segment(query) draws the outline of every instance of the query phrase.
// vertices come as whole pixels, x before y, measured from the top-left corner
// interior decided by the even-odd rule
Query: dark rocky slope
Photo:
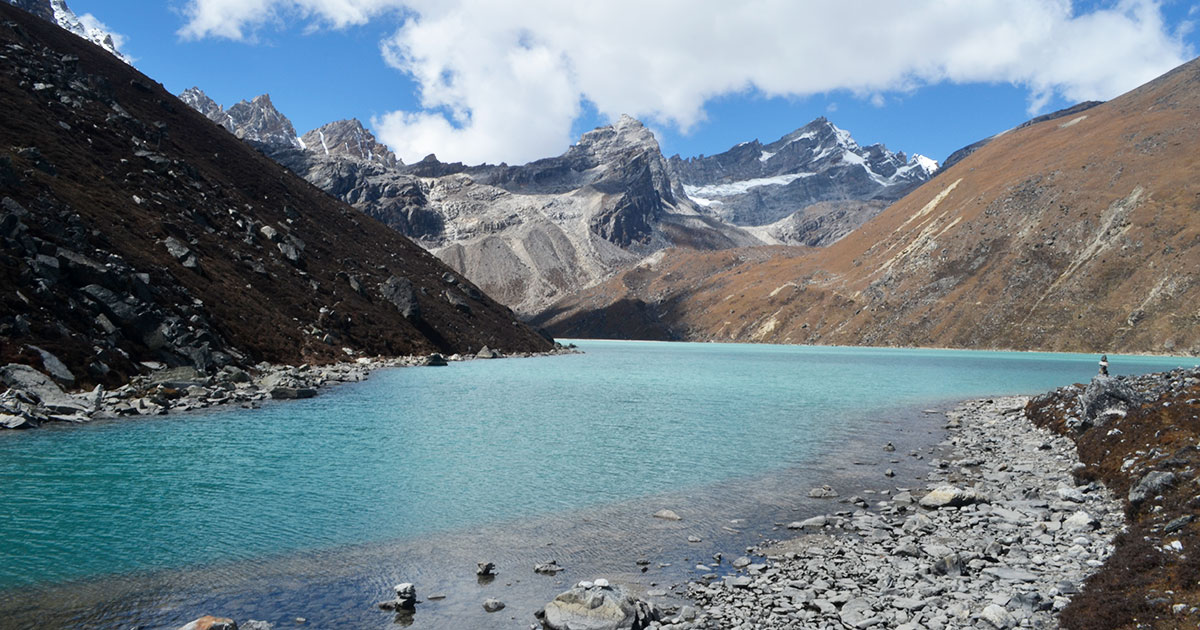
[[[621,316],[634,303],[660,323],[653,327],[686,339],[863,345],[1187,353],[1200,352],[1200,330],[1194,305],[1200,296],[1195,270],[1200,263],[1200,128],[1200,60],[1194,60],[1125,95],[1072,116],[1041,122],[997,137],[832,246],[782,257],[743,253],[675,252],[554,305],[539,321],[555,333],[573,336],[627,336],[633,323]]]
[[[548,349],[551,343],[514,319],[514,315],[401,235],[325,194],[208,121],[151,80],[91,44],[7,4],[0,4],[0,105],[6,113],[0,137],[0,363],[19,362],[45,369],[67,384],[119,383],[144,370],[143,360],[210,370],[225,364],[327,362],[362,355],[476,351],[484,345],[510,351]]]

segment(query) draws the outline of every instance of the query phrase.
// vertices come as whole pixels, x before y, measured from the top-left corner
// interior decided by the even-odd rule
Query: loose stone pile
[[[106,390],[99,386],[87,393],[67,393],[49,377],[28,366],[15,364],[0,367],[0,386],[8,387],[0,395],[0,428],[32,428],[51,421],[80,422],[111,417],[157,415],[234,404],[253,408],[270,399],[299,399],[314,397],[320,388],[335,384],[364,381],[373,370],[382,368],[443,365],[447,362],[500,357],[501,353],[485,348],[476,355],[454,355],[404,356],[392,358],[361,358],[353,362],[318,366],[290,366],[259,363],[251,372],[229,365],[208,375],[191,367],[168,368],[153,364],[146,365],[149,372],[116,389]],[[559,348],[546,355],[578,352],[572,346]],[[529,357],[533,353],[520,353],[512,356]]]
[[[1073,442],[1035,427],[1022,415],[1023,397],[967,402],[948,414],[951,434],[944,446],[952,448],[957,460],[935,462],[927,492],[901,489],[871,506],[854,497],[845,503],[861,506],[790,525],[806,532],[800,538],[751,550],[765,561],[736,560],[730,574],[688,584],[687,593],[701,607],[694,620],[655,624],[651,627],[700,628],[872,628],[925,629],[1056,627],[1055,612],[1064,607],[1086,577],[1111,553],[1111,539],[1122,527],[1121,507],[1101,485],[1076,486],[1070,473],[1078,463]]]

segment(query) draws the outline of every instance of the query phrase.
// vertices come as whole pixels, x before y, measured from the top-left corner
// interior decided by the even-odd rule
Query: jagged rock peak
[[[192,87],[180,94],[179,98],[186,104],[232,133],[236,132],[232,119],[225,110],[198,87]]]
[[[610,125],[597,128],[582,135],[580,140],[571,150],[593,153],[602,160],[618,153],[626,153],[631,150],[652,152],[656,154],[660,153],[659,145],[652,132],[638,120],[624,113],[617,121]]]
[[[290,120],[275,108],[268,94],[262,94],[248,102],[244,100],[230,107],[227,112],[232,120],[235,135],[244,140],[248,140],[275,147],[287,147],[304,148]]]
[[[343,156],[374,162],[385,166],[392,167],[404,164],[392,152],[389,148],[378,141],[375,136],[356,119],[349,119],[332,122],[308,132],[301,137],[301,142],[307,150],[319,155],[336,157]]]
[[[7,0],[11,4],[49,22],[54,23],[78,36],[99,46],[126,63],[132,65],[132,60],[119,50],[112,34],[95,26],[88,26],[69,8],[64,0]]]

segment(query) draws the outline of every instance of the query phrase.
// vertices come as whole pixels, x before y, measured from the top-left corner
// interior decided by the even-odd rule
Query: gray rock
[[[1156,496],[1163,490],[1175,484],[1177,479],[1175,473],[1162,471],[1153,471],[1143,476],[1130,490],[1128,496],[1129,502],[1135,507]]]
[[[1077,428],[1082,430],[1094,426],[1102,426],[1111,416],[1124,416],[1128,410],[1143,403],[1143,397],[1131,388],[1122,377],[1096,376],[1087,386],[1080,398],[1081,416]]]
[[[838,496],[838,494],[830,485],[824,485],[820,487],[812,488],[809,492],[809,497],[814,498],[834,498]]]
[[[950,485],[942,485],[929,492],[918,503],[923,507],[929,508],[952,507],[959,507],[971,504],[980,500],[978,493],[972,489],[965,489]]]
[[[558,564],[555,560],[550,562],[536,564],[534,568],[535,573],[550,575],[555,575],[565,569]]]
[[[379,291],[384,300],[394,305],[405,319],[415,322],[420,321],[422,316],[416,290],[411,281],[406,278],[396,276],[392,276],[379,285]]]
[[[497,569],[496,565],[492,562],[488,561],[481,561],[477,563],[477,569],[476,574],[479,576],[492,576],[496,575]]]
[[[632,596],[622,589],[600,584],[598,579],[595,583],[582,582],[571,589],[560,594],[537,614],[544,626],[550,630],[643,630],[661,618],[661,612],[653,604]]]
[[[476,358],[481,359],[494,359],[502,357],[501,353],[491,349],[487,346],[485,346],[476,353]]]
[[[58,357],[51,353],[37,346],[29,345],[28,347],[36,352],[40,355],[43,365],[49,375],[56,381],[67,387],[73,386],[76,381],[76,377]]]
[[[1081,510],[1076,512],[1062,522],[1062,529],[1065,531],[1090,531],[1098,528],[1100,525],[1091,515],[1086,512]]]
[[[489,613],[496,612],[505,608],[505,604],[501,601],[493,598],[489,598],[484,601],[482,605],[485,611]]]
[[[672,510],[668,509],[662,509],[653,514],[653,517],[665,520],[676,521],[683,520],[680,516]]]
[[[990,623],[993,627],[1001,630],[1013,627],[1015,624],[1015,620],[1011,614],[1004,608],[995,604],[990,604],[984,608],[981,614],[981,618]]]

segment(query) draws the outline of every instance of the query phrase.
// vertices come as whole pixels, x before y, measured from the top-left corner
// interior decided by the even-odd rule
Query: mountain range
[[[230,364],[325,362],[377,355],[474,352],[485,346],[506,351],[547,350],[553,343],[516,320],[516,316],[406,237],[320,191],[217,126],[127,64],[70,33],[7,4],[0,4],[0,46],[11,52],[0,67],[0,103],[7,115],[0,133],[0,307],[0,363],[18,362],[45,369],[66,384],[119,384],[146,370],[145,362],[212,370]]]
[[[265,94],[224,109],[194,87],[179,97],[238,137],[248,141],[313,184],[413,238],[492,295],[525,316],[535,315],[556,299],[592,285],[654,253],[669,248],[718,249],[780,243],[822,245],[836,241],[936,171],[932,160],[890,152],[880,144],[861,149],[848,134],[822,118],[765,147],[757,141],[740,145],[718,156],[665,160],[651,131],[630,116],[585,134],[562,155],[518,166],[445,164],[432,155],[405,166],[357,120],[337,121],[300,136]]]
[[[1200,318],[1194,306],[1200,293],[1195,270],[1200,263],[1200,177],[1200,60],[1194,60],[1147,84],[1104,104],[1094,104],[994,136],[846,237],[823,250],[747,249],[711,253],[677,250],[624,271],[608,281],[561,300],[534,321],[557,334],[586,337],[614,337],[825,344],[983,348],[1060,351],[1200,353]]]

